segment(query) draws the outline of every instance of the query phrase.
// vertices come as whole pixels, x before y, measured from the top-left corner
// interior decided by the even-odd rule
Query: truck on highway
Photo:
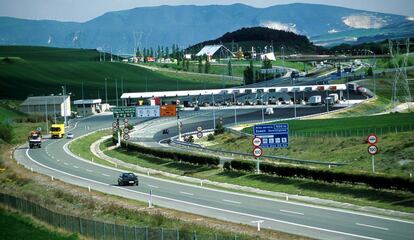
[[[312,105],[317,105],[321,104],[322,100],[321,102],[321,96],[319,95],[314,95],[316,96],[311,96],[309,99],[309,104]]]
[[[31,149],[36,147],[41,148],[42,139],[42,135],[41,132],[36,130],[37,131],[31,131],[29,137],[28,135],[29,148]]]
[[[63,138],[63,137],[65,134],[65,125],[63,124],[52,124],[51,129],[50,127],[51,138]]]
[[[337,93],[336,93],[329,94],[329,97],[331,97],[333,102],[334,103],[338,103],[339,99],[339,97]]]

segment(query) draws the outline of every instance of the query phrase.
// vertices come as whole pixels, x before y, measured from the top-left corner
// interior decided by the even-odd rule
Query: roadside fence
[[[393,126],[373,128],[359,128],[349,129],[331,130],[333,131],[327,130],[322,129],[317,131],[290,131],[289,135],[292,137],[365,137],[372,133],[376,134],[378,136],[382,136],[386,134],[393,133],[400,133],[405,132],[414,131],[414,125],[409,125]]]
[[[52,211],[38,204],[22,198],[13,196],[8,194],[0,193],[0,204],[19,211],[55,227],[63,229],[69,232],[76,233],[92,239],[115,240],[199,240],[207,239],[212,240],[241,240],[246,238],[232,235],[224,236],[214,234],[200,234],[194,231],[190,231],[175,229],[156,228],[146,227],[140,227],[123,225],[88,219],[82,217],[63,214]]]

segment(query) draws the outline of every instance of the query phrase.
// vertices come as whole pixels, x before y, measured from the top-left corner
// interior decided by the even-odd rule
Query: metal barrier
[[[188,240],[205,239],[228,240],[246,239],[246,238],[233,235],[223,236],[215,234],[198,234],[197,232],[185,230],[160,228],[142,227],[131,226],[105,222],[84,218],[77,216],[63,214],[52,211],[38,204],[16,196],[0,193],[0,204],[30,215],[37,219],[55,227],[63,229],[69,232],[77,233],[92,239],[114,240],[117,239],[128,240],[126,239],[141,240]]]

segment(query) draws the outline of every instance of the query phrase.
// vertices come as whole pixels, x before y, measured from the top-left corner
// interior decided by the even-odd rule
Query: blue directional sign
[[[262,139],[262,143],[259,147],[266,148],[286,148],[288,147],[289,133],[288,124],[283,123],[281,124],[277,124],[255,125],[254,128],[254,133],[255,137],[258,137]]]

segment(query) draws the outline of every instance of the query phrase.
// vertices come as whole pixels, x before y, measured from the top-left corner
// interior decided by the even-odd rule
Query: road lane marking
[[[410,224],[414,224],[414,221],[408,221],[394,218],[375,215],[367,213],[358,212],[354,211],[335,208],[326,207],[322,206],[316,206],[304,203],[292,202],[287,202],[283,200],[269,198],[267,197],[257,196],[240,193],[235,192],[209,188],[198,186],[192,184],[182,183],[179,182],[178,184],[194,188],[201,189],[206,189],[213,192],[219,192],[229,194],[236,196],[241,196],[256,199],[264,200],[274,202],[281,202],[293,205],[298,206],[306,207],[314,209],[320,209],[329,211],[336,212],[344,213],[352,215],[364,216],[378,219],[382,219],[396,222],[400,222]],[[63,149],[65,153],[74,158],[83,162],[103,168],[113,170],[121,173],[122,171],[116,168],[103,165],[93,162],[84,159],[74,154],[68,149],[68,145],[76,139],[72,139],[64,144]],[[148,176],[138,173],[137,175],[163,182],[165,182],[177,184],[177,182],[175,181],[157,178],[157,177]],[[99,131],[98,129],[97,131],[91,132],[87,134],[81,135],[86,136],[94,133],[95,132]],[[103,128],[104,130],[111,128]]]
[[[64,162],[64,165],[70,165],[68,163]]]
[[[148,185],[150,184],[146,185],[151,188],[155,188],[158,189],[160,187],[153,185]]]
[[[300,227],[316,230],[333,233],[338,234],[355,237],[364,239],[375,240],[382,240],[382,239],[365,236],[350,233],[333,230],[306,225],[280,220],[262,216],[254,215],[246,213],[238,212],[230,210],[213,207],[186,201],[161,196],[152,194],[152,197],[181,203],[185,204],[213,210],[225,212],[238,215],[250,217],[256,219],[261,219],[274,222],[286,224],[295,226]],[[122,189],[122,190],[144,195],[149,196],[150,194],[137,191],[116,186],[110,186],[112,187]]]
[[[222,199],[222,201],[236,204],[241,204],[241,202],[234,201],[225,199]]]
[[[87,169],[86,170],[86,171],[91,172],[93,172],[93,170]]]
[[[366,227],[378,229],[382,230],[387,231],[390,229],[382,227],[381,227],[370,225],[358,223],[356,223],[356,225]]]
[[[194,196],[194,194],[186,192],[180,191],[180,193],[185,195]]]
[[[110,175],[102,173],[103,176],[110,177]]]
[[[297,212],[286,210],[280,209],[280,212],[291,213],[291,214],[304,215],[304,213]]]
[[[75,165],[73,167],[78,169],[79,167]]]

